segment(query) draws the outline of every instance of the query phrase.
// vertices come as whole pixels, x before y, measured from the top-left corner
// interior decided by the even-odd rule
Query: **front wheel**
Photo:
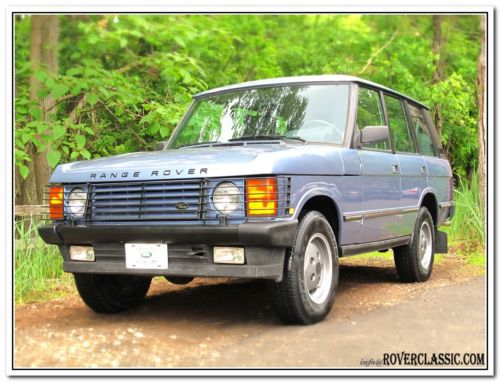
[[[286,322],[297,324],[311,324],[323,320],[331,309],[336,293],[339,276],[338,253],[336,240],[332,228],[324,216],[316,211],[311,211],[305,215],[299,224],[292,249],[287,252],[282,281],[278,283],[270,281],[268,285],[275,310],[280,318]]]
[[[130,309],[139,305],[144,299],[149,289],[151,282],[151,277],[136,276],[130,275],[118,275],[90,274],[82,273],[80,274],[74,274],[75,283],[80,296],[87,306],[99,313],[118,313]]]
[[[177,276],[165,276],[165,279],[171,283],[178,285],[185,285],[190,283],[194,279],[193,277]]]
[[[418,213],[412,238],[409,244],[400,247],[394,248],[394,259],[397,272],[400,279],[404,282],[424,282],[431,276],[434,259],[434,226],[432,217],[426,207],[422,207]]]

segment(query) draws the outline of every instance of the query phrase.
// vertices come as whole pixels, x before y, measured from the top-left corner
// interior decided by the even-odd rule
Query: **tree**
[[[485,96],[486,92],[485,79],[485,66],[486,62],[485,45],[485,16],[483,16],[480,21],[481,37],[481,48],[478,60],[478,110],[478,140],[479,162],[478,170],[479,176],[479,187],[481,199],[483,206],[486,206],[486,162],[485,149],[486,145],[485,140],[485,123],[486,117]]]
[[[46,157],[52,169],[59,163],[153,149],[156,142],[168,138],[191,101],[192,95],[205,89],[244,81],[273,77],[315,74],[353,74],[393,88],[430,106],[441,134],[445,151],[457,177],[468,177],[478,166],[478,113],[477,104],[478,58],[480,47],[479,15],[434,16],[424,15],[219,15],[105,15],[65,16],[24,16],[15,19],[16,57],[16,179],[23,178],[16,186],[25,199],[16,198],[18,202],[37,203],[48,175]],[[60,25],[60,34],[52,33],[51,44],[41,23],[47,26]],[[53,60],[41,54],[43,48]]]
[[[443,15],[434,15],[433,18],[434,36],[433,40],[432,51],[435,57],[434,61],[435,69],[433,80],[433,84],[438,84],[442,79],[443,70],[442,65],[443,60],[441,54],[443,41],[442,40],[442,29]],[[443,124],[442,112],[440,103],[437,103],[435,107],[434,121],[438,135],[441,137],[441,133]]]
[[[29,81],[29,97],[33,105],[38,105],[38,111],[33,113],[39,116],[41,121],[48,121],[54,113],[54,100],[50,93],[45,95],[42,94],[43,86],[37,74],[40,70],[44,70],[52,74],[56,74],[58,69],[58,56],[59,16],[48,15],[38,16],[31,16],[31,37],[30,53],[31,73]],[[44,187],[48,182],[51,170],[48,161],[49,146],[45,140],[40,134],[36,134],[33,142],[29,142],[26,146],[27,153],[33,159],[27,163],[29,173],[22,183],[20,198],[22,204],[42,204],[44,197]]]

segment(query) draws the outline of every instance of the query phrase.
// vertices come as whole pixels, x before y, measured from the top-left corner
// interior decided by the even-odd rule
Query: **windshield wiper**
[[[244,136],[236,138],[229,139],[228,142],[250,141],[255,140],[284,140],[282,141],[291,140],[303,142],[307,142],[303,138],[296,136],[274,135],[257,135],[253,136]],[[216,141],[211,141],[207,142],[201,142],[190,144],[181,145],[176,149],[188,147],[192,147],[205,146],[213,144],[219,144],[224,145],[224,142]]]
[[[218,141],[210,141],[208,142],[201,142],[189,144],[182,145],[178,147],[177,148],[177,149],[186,147],[190,147],[201,146],[213,144],[222,143]]]
[[[256,135],[252,136],[243,136],[236,138],[229,139],[228,141],[233,142],[237,141],[254,140],[295,140],[303,142],[307,142],[303,138],[296,136],[274,135]]]

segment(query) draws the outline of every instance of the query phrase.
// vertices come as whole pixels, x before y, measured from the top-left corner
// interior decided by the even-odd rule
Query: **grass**
[[[355,257],[359,260],[354,261],[361,266],[362,263],[366,263],[368,264],[370,260],[381,260],[390,262],[392,264],[394,260],[393,256],[393,252],[394,251],[390,250],[386,252],[373,252],[361,254]],[[435,254],[434,263],[436,265],[443,264],[446,260],[445,261],[446,254]],[[349,262],[353,262],[352,257],[347,257]]]
[[[21,220],[15,222],[15,250],[14,254],[15,274],[14,291],[16,304],[20,303],[47,299],[47,294],[55,292],[60,289],[61,285],[67,282],[68,278],[62,270],[62,259],[57,247],[52,245],[47,245],[38,235],[37,228],[43,224],[35,219],[30,218]]]
[[[449,245],[454,255],[458,256],[469,264],[481,266],[485,267],[486,263],[485,248],[485,210],[482,203],[479,190],[479,182],[477,174],[473,174],[471,181],[465,181],[461,178],[458,186],[454,191],[456,208],[454,216],[449,227],[443,227],[448,234],[449,238]]]
[[[451,240],[477,242],[484,247],[485,241],[485,211],[482,205],[479,189],[479,182],[477,174],[474,174],[470,182],[460,179],[458,188],[454,191],[456,207],[455,216],[453,217],[451,226],[447,230]]]
[[[468,264],[481,266],[482,267],[486,265],[485,258],[485,257],[482,253],[474,252],[476,253],[469,254],[466,260]]]

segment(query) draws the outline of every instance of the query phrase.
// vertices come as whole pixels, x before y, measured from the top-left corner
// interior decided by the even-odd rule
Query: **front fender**
[[[295,210],[293,215],[293,219],[298,219],[301,211],[306,203],[314,197],[321,196],[325,196],[331,199],[337,210],[338,216],[340,216],[341,212],[339,209],[339,207],[335,201],[335,199],[339,197],[338,190],[337,193],[329,189],[325,188],[315,188],[309,190],[302,195],[295,207]]]

